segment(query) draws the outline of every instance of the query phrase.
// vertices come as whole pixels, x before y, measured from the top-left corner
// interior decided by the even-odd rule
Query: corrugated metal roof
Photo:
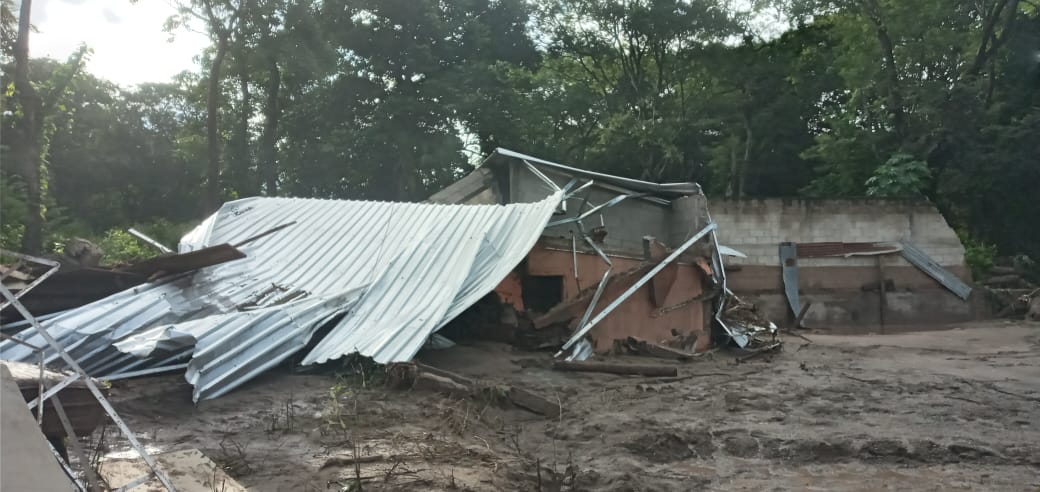
[[[145,284],[58,316],[43,324],[91,373],[101,375],[162,365],[191,356],[186,378],[195,386],[195,400],[217,397],[285,359],[307,344],[317,327],[350,310],[305,358],[305,363],[323,362],[357,351],[380,362],[409,360],[431,334],[489,292],[519,263],[535,243],[562,197],[560,191],[537,203],[501,205],[453,205],[280,198],[251,198],[228,203],[183,238],[179,248],[182,253],[218,244],[236,244],[280,225],[295,222],[291,227],[241,246],[247,257],[155,283]],[[0,344],[0,357],[16,360],[32,357],[15,344]],[[29,343],[40,335],[23,332]]]

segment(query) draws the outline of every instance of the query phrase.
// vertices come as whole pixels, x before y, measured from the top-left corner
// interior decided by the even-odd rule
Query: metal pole
[[[550,187],[554,191],[561,191],[560,187],[553,181],[546,176],[540,171],[530,162],[526,160],[523,160],[529,170]]]
[[[144,241],[150,245],[158,249],[163,253],[173,253],[172,249],[162,244],[141,232],[133,228],[129,228],[128,231],[131,234]]]

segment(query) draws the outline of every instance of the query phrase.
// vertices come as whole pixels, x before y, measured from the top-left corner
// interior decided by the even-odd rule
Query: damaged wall
[[[614,264],[614,280],[606,287],[593,313],[597,313],[619,296],[653,264],[644,262],[644,237],[652,237],[668,248],[677,247],[707,224],[703,196],[680,196],[686,193],[699,193],[699,186],[687,184],[682,192],[672,191],[661,195],[656,192],[626,198],[583,220],[585,231]],[[656,342],[673,338],[672,331],[683,334],[696,351],[710,348],[710,338],[705,330],[710,326],[704,299],[690,300],[701,295],[707,278],[694,261],[711,253],[708,241],[701,241],[622,304],[588,333],[597,353],[611,350],[614,340],[633,335]],[[535,318],[554,308],[567,307],[564,321],[570,320],[569,333],[577,328],[577,323],[588,304],[588,299],[603,276],[608,266],[583,239],[576,222],[546,228],[536,248],[529,253],[524,267],[502,281],[496,290],[500,300]],[[521,160],[511,159],[487,164],[459,181],[430,197],[430,201],[444,203],[521,203],[543,198],[553,190]],[[610,176],[582,176],[573,184],[576,189],[592,179],[595,183],[579,191],[567,201],[566,211],[558,211],[549,222],[564,220],[625,195],[638,194],[616,185]],[[537,164],[538,171],[561,188],[571,182],[580,171],[569,172],[558,166]],[[654,259],[661,259],[663,247],[655,246]],[[673,201],[683,201],[687,205],[675,207]],[[578,272],[575,276],[575,258]]]
[[[747,258],[727,258],[729,286],[734,292],[749,296],[772,319],[783,320],[791,318],[783,294],[778,248],[780,242],[879,242],[907,240],[923,250],[938,263],[965,281],[970,282],[970,272],[965,263],[963,246],[937,209],[931,203],[881,200],[712,200],[711,215],[719,224],[718,235],[721,243],[747,254]],[[859,256],[855,257],[798,258],[799,287],[803,299],[814,302],[805,323],[813,328],[876,327],[882,322],[878,257]],[[885,324],[890,326],[939,324],[973,319],[976,311],[972,302],[963,301],[895,253],[880,257],[887,282]]]
[[[658,203],[642,198],[631,198],[603,210],[601,223],[599,213],[584,219],[586,231],[590,233],[602,224],[606,232],[601,247],[605,252],[632,255],[642,255],[642,238],[648,235],[664,240],[670,236],[670,206],[666,203]],[[511,166],[510,189],[511,202],[526,202],[543,197],[550,192],[546,184],[523,166]],[[592,206],[608,202],[624,192],[595,184],[568,200],[567,213],[555,215],[553,221],[575,216],[587,195],[590,204],[583,210],[589,210]],[[544,236],[564,238],[569,245],[572,234],[578,234],[578,226],[572,223],[546,229]],[[570,181],[571,177],[546,171],[546,175],[560,186],[564,186]],[[575,186],[579,186],[585,181],[581,181]]]
[[[672,331],[697,337],[696,351],[707,350],[710,346],[705,315],[705,302],[687,302],[702,294],[703,274],[697,266],[677,262],[671,272],[667,269],[659,274],[659,278],[666,281],[655,286],[661,290],[656,303],[652,291],[653,283],[645,285],[588,333],[595,350],[601,352],[610,350],[614,340],[634,335],[651,341],[658,342],[673,338]],[[570,251],[561,251],[540,244],[529,253],[526,274],[536,276],[562,276],[564,299],[573,299],[584,289],[595,288],[608,266],[596,255],[578,253],[578,278],[574,274],[574,257]],[[629,285],[619,282],[608,284],[597,307],[596,313],[619,296]],[[629,272],[641,266],[641,260],[612,256],[615,273]],[[577,311],[583,311],[588,303],[582,303]],[[576,329],[576,321],[570,325]]]

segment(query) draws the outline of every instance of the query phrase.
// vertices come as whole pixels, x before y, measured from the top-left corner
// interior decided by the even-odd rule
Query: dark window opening
[[[563,276],[527,276],[522,279],[522,297],[525,310],[537,313],[545,313],[558,304],[563,301]]]

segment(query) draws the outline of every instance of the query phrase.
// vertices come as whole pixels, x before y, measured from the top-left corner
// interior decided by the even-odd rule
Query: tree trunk
[[[249,127],[252,116],[252,102],[249,84],[249,77],[246,64],[242,61],[239,71],[240,110],[238,115],[239,119],[236,131],[236,140],[235,171],[235,180],[233,184],[240,192],[244,192],[250,195],[258,195],[260,191],[259,180],[254,178],[253,171],[253,162],[250,150],[250,131]]]
[[[874,25],[876,35],[882,52],[885,79],[888,85],[887,98],[888,111],[892,115],[895,132],[901,141],[906,135],[906,126],[904,106],[897,66],[894,54],[894,44],[880,13],[880,8],[874,0],[861,0],[861,5],[866,15]]]
[[[221,178],[221,165],[218,126],[218,112],[220,89],[221,70],[229,45],[228,35],[224,33],[218,33],[217,50],[213,60],[208,82],[207,115],[208,184],[206,198],[207,213],[214,211],[220,206],[222,193]]]
[[[266,88],[266,101],[264,109],[265,121],[262,137],[261,177],[266,186],[266,195],[271,196],[277,195],[277,151],[276,144],[278,136],[277,132],[280,115],[279,98],[281,73],[275,57],[271,55],[269,59],[268,78],[268,84]]]
[[[43,126],[42,101],[30,82],[29,71],[29,36],[31,28],[31,0],[21,0],[17,38],[14,48],[15,68],[14,81],[17,98],[23,114],[17,127],[19,135],[11,142],[13,154],[25,182],[27,207],[28,211],[22,243],[22,251],[28,254],[41,254],[43,247],[43,218],[41,173],[42,155],[41,137]]]

